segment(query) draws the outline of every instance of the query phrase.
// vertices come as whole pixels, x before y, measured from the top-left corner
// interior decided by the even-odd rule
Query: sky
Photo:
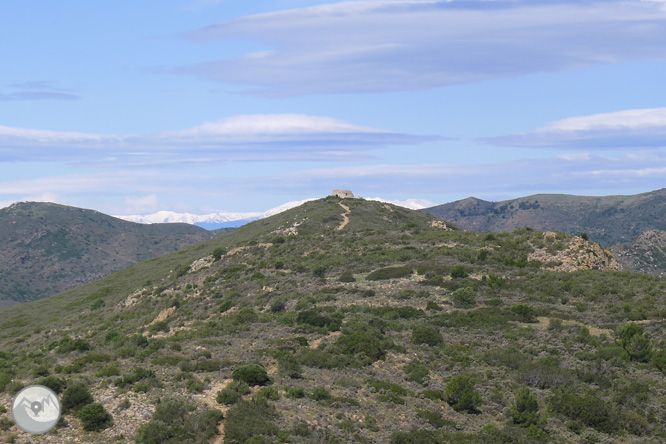
[[[591,195],[633,194],[666,187],[666,0],[456,0],[446,1],[186,0],[65,0],[58,2],[24,0],[0,5],[0,56],[0,206],[24,200],[57,202],[119,215],[147,214],[162,210],[201,214],[217,211],[263,211],[286,202],[326,196],[335,188],[351,189],[356,195],[396,200],[421,199],[440,204],[472,196],[494,201],[540,193]]]

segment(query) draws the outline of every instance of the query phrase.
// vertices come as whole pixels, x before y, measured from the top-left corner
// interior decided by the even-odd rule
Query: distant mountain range
[[[605,248],[611,248],[625,269],[661,274],[666,273],[666,257],[661,253],[666,247],[666,237],[659,232],[666,229],[666,188],[655,191],[633,195],[620,195],[596,197],[555,194],[540,194],[497,202],[490,202],[472,197],[422,210],[458,225],[467,230],[501,232],[527,226],[539,230],[551,230],[574,234],[585,234],[592,240],[599,243]]]
[[[597,197],[556,194],[540,194],[497,202],[486,201],[472,197],[422,210],[459,225],[467,230],[500,232],[526,226],[539,230],[555,230],[575,234],[586,233],[591,240],[598,242],[606,248],[621,242],[630,242],[646,231],[654,229],[666,230],[666,188],[650,192],[625,196],[621,195]]]
[[[0,209],[0,306],[13,302],[23,302],[43,298],[81,285],[137,263],[219,235],[225,231],[212,231],[186,224],[163,224],[145,225],[124,221],[95,211],[48,203],[22,202]]]
[[[159,211],[153,214],[143,215],[113,216],[127,221],[146,224],[163,223],[185,223],[195,225],[209,230],[227,227],[238,227],[255,220],[266,218],[282,212],[299,206],[314,199],[306,199],[297,201],[291,201],[263,212],[227,212],[221,211],[202,215],[189,213],[180,213],[168,211]],[[367,198],[366,200],[390,203],[407,208],[417,210],[432,206],[432,202],[422,199],[390,200],[379,198]]]

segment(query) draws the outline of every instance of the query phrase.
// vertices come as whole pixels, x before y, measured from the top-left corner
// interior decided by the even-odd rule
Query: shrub
[[[238,367],[232,372],[232,378],[235,380],[244,382],[250,386],[264,385],[270,381],[265,368],[256,364],[246,364]]]
[[[4,417],[0,418],[0,430],[4,431],[8,431],[14,424],[14,422],[8,418]],[[15,441],[10,441],[9,437],[6,442],[13,442]]]
[[[404,369],[405,372],[408,376],[408,380],[419,383],[424,386],[428,384],[429,378],[429,372],[428,368],[424,366],[420,363],[416,361],[413,361],[405,366]]]
[[[223,414],[218,410],[204,408],[199,410],[181,400],[175,399],[168,399],[159,403],[150,421],[139,428],[136,438],[137,444],[153,444],[189,442],[208,442],[217,432],[217,425],[223,418]]]
[[[508,415],[514,423],[523,427],[528,427],[532,425],[540,426],[543,422],[540,417],[538,401],[536,397],[526,386],[518,390],[512,405],[508,410]]]
[[[480,394],[476,391],[472,375],[462,374],[452,377],[446,386],[444,392],[446,402],[459,412],[478,413],[478,409],[482,404],[482,400]]]
[[[666,350],[662,350],[657,352],[656,352],[652,355],[652,359],[653,363],[658,369],[664,373],[666,373]],[[1,382],[0,384],[0,392],[1,390]]]
[[[8,374],[4,373],[0,373],[0,392],[4,391],[6,386],[10,384],[12,380],[12,379]]]
[[[530,306],[524,303],[520,303],[512,306],[510,311],[518,316],[518,320],[522,322],[530,323],[535,322],[535,313],[534,309]]]
[[[299,324],[306,324],[311,325],[315,327],[325,328],[331,331],[335,331],[339,330],[341,325],[341,321],[340,316],[336,316],[334,315],[330,317],[320,315],[316,311],[312,310],[308,310],[299,312],[296,321]]]
[[[341,353],[353,357],[354,364],[361,365],[369,365],[376,361],[384,358],[388,349],[393,345],[389,339],[378,336],[374,330],[371,329],[365,332],[355,331],[351,333],[341,335],[334,344],[336,349]],[[337,364],[341,364],[338,360]]]
[[[314,400],[317,401],[326,400],[331,399],[331,395],[329,390],[323,387],[318,387],[313,390],[313,391],[310,397]]]
[[[456,290],[451,294],[451,298],[455,307],[468,309],[473,308],[476,304],[475,292],[472,288],[468,287],[463,287]]]
[[[286,308],[286,303],[284,299],[282,298],[276,298],[271,302],[270,307],[270,311],[273,313],[278,313],[283,312]]]
[[[286,354],[278,358],[278,374],[282,377],[288,377],[294,379],[299,379],[302,375],[302,371],[301,366],[297,359],[291,354]]]
[[[301,387],[288,387],[286,390],[286,396],[290,398],[296,398],[296,399],[305,397],[305,390]]]
[[[390,444],[443,444],[446,442],[443,438],[440,432],[436,431],[421,429],[416,429],[406,432],[394,432],[391,436]]]
[[[110,427],[113,423],[112,415],[99,403],[92,403],[84,406],[79,410],[76,416],[81,420],[85,431],[100,431]]]
[[[108,364],[100,369],[96,374],[96,376],[101,377],[117,376],[120,375],[120,371],[117,363],[113,362],[113,363]]]
[[[219,247],[218,247],[213,250],[212,255],[215,261],[222,259],[220,258],[226,254],[226,252],[223,248]]]
[[[56,377],[52,375],[41,379],[36,383],[49,388],[58,394],[61,393],[65,386],[65,381]]]
[[[279,390],[275,387],[262,387],[256,395],[257,400],[258,399],[265,399],[269,400],[276,401],[280,399]]]
[[[522,366],[518,373],[518,380],[525,384],[542,389],[546,389],[556,387],[562,387],[570,384],[573,378],[569,371],[556,365],[550,365],[543,363],[529,363]]]
[[[426,344],[430,346],[435,346],[440,344],[444,342],[443,338],[440,333],[438,327],[425,324],[422,324],[415,326],[412,332],[411,339],[415,344]]]
[[[569,389],[556,391],[549,401],[549,406],[552,411],[563,415],[572,420],[581,422],[602,432],[612,432],[618,430],[618,423],[617,419],[607,403],[599,398],[591,394],[580,395]]]
[[[353,273],[350,271],[345,271],[340,275],[339,280],[340,282],[349,283],[356,282],[356,280],[354,277]]]
[[[187,380],[186,385],[187,390],[192,393],[202,393],[204,389],[204,385],[203,382],[195,378],[192,378]]]
[[[275,408],[266,401],[262,400],[244,401],[236,405],[229,410],[226,417],[225,426],[225,443],[232,444],[239,444],[253,442],[257,443],[270,441],[252,440],[256,437],[270,437],[278,435],[278,428],[274,422],[277,415]]]
[[[249,387],[245,382],[239,381],[233,381],[226,387],[217,393],[216,400],[219,404],[228,405],[234,404],[242,400],[243,396],[250,393],[251,391]]]
[[[451,270],[449,275],[453,278],[465,278],[469,275],[468,274],[466,267],[462,265],[455,265]]]
[[[67,388],[63,393],[61,401],[62,403],[62,407],[66,410],[77,408],[93,402],[93,398],[89,391],[88,386],[82,382],[74,382],[69,384]]]
[[[367,279],[372,281],[402,278],[409,276],[413,273],[413,269],[409,267],[403,266],[397,266],[395,267],[388,267],[376,270],[370,273],[367,277]]]
[[[641,325],[634,323],[627,323],[621,325],[617,330],[618,341],[622,347],[626,350],[630,358],[633,360],[641,362],[648,362],[652,353],[650,341],[643,334],[643,328]]]

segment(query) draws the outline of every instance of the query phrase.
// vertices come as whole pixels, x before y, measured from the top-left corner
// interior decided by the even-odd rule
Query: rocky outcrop
[[[611,252],[602,248],[598,243],[588,241],[580,237],[570,237],[565,240],[564,248],[558,250],[553,252],[549,247],[537,248],[528,256],[528,260],[533,261],[538,261],[542,263],[542,268],[552,271],[558,271],[569,272],[581,270],[621,270],[622,266],[617,261]],[[543,236],[547,244],[554,242],[557,237],[556,232],[545,232]]]

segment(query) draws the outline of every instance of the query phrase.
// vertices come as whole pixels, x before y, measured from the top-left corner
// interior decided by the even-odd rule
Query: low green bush
[[[68,384],[67,388],[63,393],[61,400],[62,406],[65,410],[74,409],[84,406],[84,405],[93,403],[93,398],[87,385],[83,382],[79,381],[75,381]]]
[[[263,366],[255,364],[247,364],[237,367],[232,373],[232,378],[236,381],[240,381],[244,382],[250,386],[264,385],[268,383],[270,379],[269,378],[266,370]]]
[[[234,404],[242,400],[243,396],[250,393],[251,391],[249,387],[245,382],[239,381],[232,381],[222,390],[218,391],[216,396],[216,400],[219,404],[228,405]]]
[[[599,398],[593,394],[579,394],[570,389],[566,389],[555,391],[553,396],[548,401],[551,411],[558,413],[572,420],[581,422],[602,432],[609,433],[617,431],[619,427],[619,422],[615,413],[607,402]]]
[[[273,406],[268,403],[264,398],[260,400],[244,401],[231,408],[227,413],[225,423],[225,444],[235,444],[273,442],[279,430],[275,422],[277,416],[277,412]],[[262,441],[260,437],[269,438]]]
[[[435,346],[443,343],[444,341],[442,336],[436,326],[425,324],[421,324],[414,327],[412,331],[411,338],[412,342],[418,345],[422,344],[426,344],[430,346]]]
[[[217,433],[217,426],[224,416],[219,410],[205,408],[199,409],[179,399],[167,399],[158,403],[155,411],[150,421],[139,428],[135,440],[137,444],[156,444],[190,442],[209,442]]]
[[[474,379],[471,375],[463,374],[454,376],[450,379],[445,388],[444,393],[446,402],[455,410],[459,412],[475,413],[479,412],[478,408],[483,404],[481,396],[475,389]]]
[[[102,404],[98,403],[92,403],[84,406],[78,411],[76,415],[81,421],[85,431],[100,431],[112,426],[113,422],[113,416],[106,410]]]
[[[376,270],[367,275],[367,279],[372,281],[392,279],[403,278],[409,276],[413,273],[413,269],[409,267],[403,266],[397,266],[395,267],[388,267]]]

